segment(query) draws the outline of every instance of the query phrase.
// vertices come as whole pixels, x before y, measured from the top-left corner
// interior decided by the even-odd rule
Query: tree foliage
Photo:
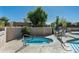
[[[77,24],[77,27],[79,27],[79,22],[75,23]]]
[[[5,26],[5,22],[0,20],[0,28]]]
[[[38,7],[36,10],[28,12],[28,14],[27,19],[28,17],[31,22],[32,22],[33,26],[44,26],[46,21],[47,21],[47,13],[41,8],[43,7]]]
[[[55,31],[59,29],[59,27],[61,27],[64,33],[65,28],[66,30],[67,24],[67,23],[65,19],[61,18],[60,19],[58,15],[56,18],[56,21],[51,24],[52,28],[53,26],[53,31]]]
[[[1,17],[0,20],[1,21],[5,23],[5,27],[7,24],[9,19],[6,17]]]

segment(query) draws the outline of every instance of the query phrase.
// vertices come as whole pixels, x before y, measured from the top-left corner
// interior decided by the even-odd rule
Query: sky
[[[48,24],[54,22],[56,18],[56,16],[60,16],[61,18],[65,18],[65,20],[73,23],[75,22],[79,22],[79,6],[42,6],[45,11],[46,11],[48,15],[47,22]],[[5,16],[9,18],[9,21],[15,21],[19,22],[23,21],[23,18],[27,17],[27,13],[31,11],[36,9],[38,7],[36,6],[0,6],[0,17]]]

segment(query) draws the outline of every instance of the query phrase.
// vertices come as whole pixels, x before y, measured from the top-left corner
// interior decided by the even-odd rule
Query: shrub
[[[30,31],[28,27],[24,27],[21,32],[22,32],[22,35],[26,34],[30,35]]]

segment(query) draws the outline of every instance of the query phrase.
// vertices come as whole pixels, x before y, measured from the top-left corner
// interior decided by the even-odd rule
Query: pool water
[[[48,38],[40,37],[24,37],[22,43],[23,41],[24,45],[31,44],[44,44],[48,43],[53,42],[53,40]]]
[[[68,44],[69,42],[71,47],[75,53],[79,53],[79,38],[75,38],[71,40],[70,40],[67,41]]]
[[[75,38],[71,40],[66,41],[68,42],[66,43],[78,44],[79,44],[79,38]]]

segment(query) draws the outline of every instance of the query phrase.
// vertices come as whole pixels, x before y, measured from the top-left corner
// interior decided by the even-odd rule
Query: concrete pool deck
[[[49,44],[43,45],[31,45],[24,47],[23,46],[22,41],[20,40],[13,40],[7,43],[2,47],[0,49],[0,53],[15,53],[17,50],[18,52],[17,53],[73,53],[73,52],[70,47],[66,48],[72,51],[67,51],[62,48],[61,44],[54,35],[51,35],[46,37],[49,38],[53,40],[53,42]],[[70,37],[62,37],[63,41],[65,42],[67,40],[73,39]],[[79,37],[77,36],[75,35],[75,37]],[[74,35],[73,34],[73,36],[74,36]]]

